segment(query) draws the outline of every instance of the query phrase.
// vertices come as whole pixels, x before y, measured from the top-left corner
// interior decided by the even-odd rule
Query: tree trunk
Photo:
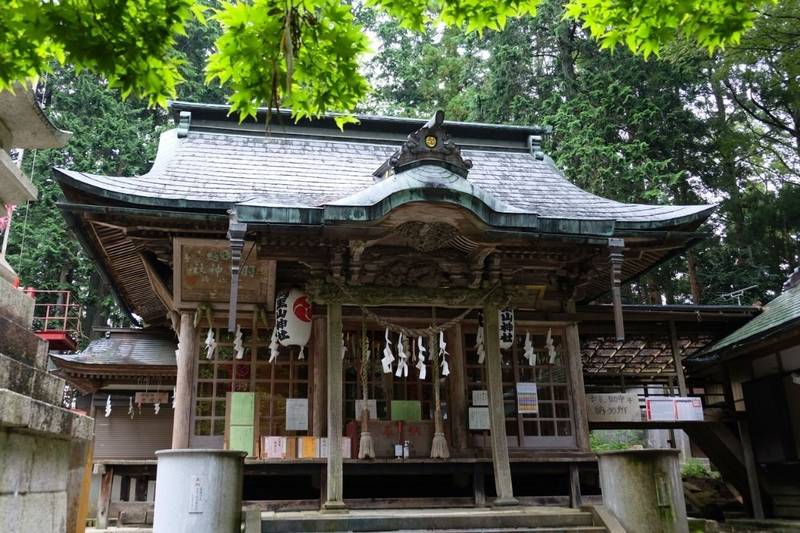
[[[697,261],[695,255],[689,252],[687,259],[688,273],[690,284],[693,304],[698,305],[701,303],[701,290],[697,275]]]

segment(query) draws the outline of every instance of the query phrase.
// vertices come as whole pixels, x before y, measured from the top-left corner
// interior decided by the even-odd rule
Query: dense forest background
[[[535,17],[510,20],[503,31],[466,35],[452,28],[431,28],[423,33],[410,32],[372,11],[355,9],[376,50],[364,67],[375,89],[359,112],[428,118],[435,109],[443,108],[449,120],[549,125],[554,128],[545,148],[571,181],[596,194],[626,202],[661,203],[719,203],[719,207],[707,227],[708,240],[626,287],[625,300],[630,303],[738,303],[726,294],[755,285],[741,296],[741,304],[765,303],[777,295],[789,273],[800,263],[800,0],[781,1],[760,14],[755,27],[736,46],[712,55],[680,41],[646,61],[622,48],[603,52],[578,24],[564,19],[560,1],[546,0]],[[104,283],[69,232],[57,206],[60,190],[52,178],[52,166],[119,176],[146,173],[153,160],[159,134],[172,126],[167,112],[134,100],[123,100],[100,79],[62,67],[40,81],[38,96],[57,125],[75,134],[65,149],[26,151],[22,167],[40,189],[40,200],[17,210],[7,256],[24,285],[44,289],[71,288],[88,310],[84,332],[94,325],[126,322]],[[179,87],[180,100],[225,104],[226,94],[218,87],[204,85],[202,67],[220,28],[193,24],[180,45],[187,82]]]

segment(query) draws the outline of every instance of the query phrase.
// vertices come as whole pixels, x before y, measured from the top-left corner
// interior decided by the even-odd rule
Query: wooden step
[[[504,509],[414,509],[369,511],[361,510],[338,514],[329,514],[317,512],[293,512],[263,513],[261,522],[262,532],[291,533],[315,531],[392,532],[438,531],[452,533],[457,531],[474,532],[478,531],[512,533],[539,532],[602,532],[604,528],[595,529],[591,513],[574,509],[559,507],[517,507]]]

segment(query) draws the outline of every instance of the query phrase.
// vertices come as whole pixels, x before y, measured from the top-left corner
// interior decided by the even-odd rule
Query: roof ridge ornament
[[[437,110],[428,122],[410,135],[398,151],[397,151],[372,174],[380,179],[422,165],[429,164],[441,166],[462,177],[466,177],[472,165],[471,161],[462,157],[460,149],[450,138],[443,126],[444,114],[443,110]]]

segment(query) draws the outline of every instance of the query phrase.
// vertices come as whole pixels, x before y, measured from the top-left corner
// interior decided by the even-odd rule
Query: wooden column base
[[[506,507],[519,505],[519,501],[515,498],[511,497],[505,498],[497,498],[493,501],[492,506],[497,507]]]
[[[349,512],[347,506],[341,501],[328,501],[323,504],[320,513],[332,513],[340,514]]]

